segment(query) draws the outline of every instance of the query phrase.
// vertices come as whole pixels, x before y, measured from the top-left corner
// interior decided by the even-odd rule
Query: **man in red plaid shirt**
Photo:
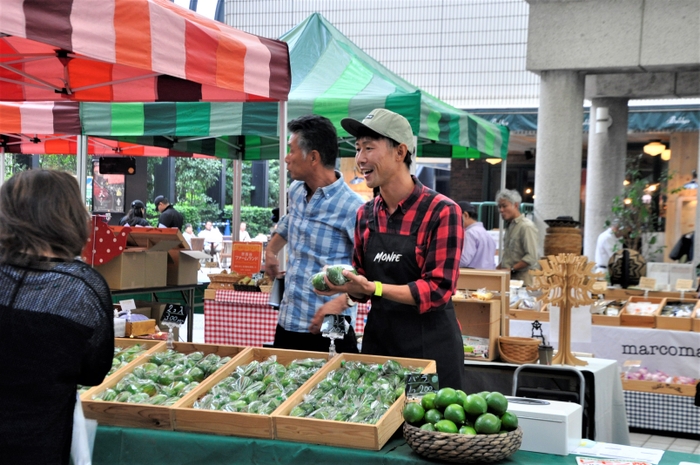
[[[380,194],[360,208],[356,224],[353,264],[360,275],[344,272],[350,282],[342,286],[329,285],[333,291],[347,292],[351,299],[363,301],[370,299],[372,303],[362,342],[362,353],[436,360],[440,387],[463,389],[464,355],[461,335],[451,298],[456,287],[464,233],[460,209],[452,200],[424,186],[410,173],[411,153],[414,149],[414,138],[409,122],[402,116],[385,109],[374,109],[362,122],[349,118],[341,120],[342,127],[356,138],[356,164],[363,174],[368,187],[378,190]]]

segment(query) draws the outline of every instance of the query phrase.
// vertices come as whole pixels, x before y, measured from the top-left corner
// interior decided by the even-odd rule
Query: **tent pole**
[[[286,214],[287,210],[287,172],[285,160],[287,151],[287,101],[279,101],[279,117],[278,119],[279,127],[278,131],[279,135],[279,216],[280,218]],[[286,247],[280,252],[279,261],[279,271],[285,271],[287,266],[287,252]]]
[[[232,180],[232,195],[233,203],[231,223],[231,233],[233,241],[240,241],[240,216],[242,197],[242,160],[243,154],[239,152],[239,155],[236,159],[232,160],[232,169],[233,173]]]
[[[85,204],[87,201],[86,197],[87,193],[87,172],[86,168],[87,162],[88,139],[86,135],[79,135],[76,137],[77,141],[77,152],[76,161],[77,165],[76,170],[78,180],[82,199]]]
[[[504,226],[504,221],[501,215],[499,213],[499,241],[498,245],[499,255],[499,263],[500,261],[500,257],[502,257],[503,246]],[[501,163],[501,175],[500,190],[506,189],[506,174],[507,162],[504,158]]]
[[[5,148],[1,146],[0,147],[0,185],[1,187],[4,182],[6,174],[5,155]]]

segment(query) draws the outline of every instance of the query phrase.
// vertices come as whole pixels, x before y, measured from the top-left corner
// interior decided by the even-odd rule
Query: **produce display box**
[[[422,373],[436,373],[436,362],[429,360],[355,354],[341,354],[332,359],[279,407],[272,415],[276,438],[290,441],[379,451],[403,423],[402,412],[406,394],[401,395],[375,425],[306,418],[292,417],[288,416],[291,410],[302,401],[304,396],[308,393],[333,370],[338,369],[343,361],[359,361],[369,363],[384,363],[391,358],[405,367],[423,368]]]
[[[537,320],[541,322],[549,322],[550,313],[546,310],[541,311],[529,310],[518,309],[510,308],[509,311],[509,317],[514,320],[523,320],[532,321]]]
[[[692,331],[696,332],[700,332],[700,303],[698,306],[697,304],[691,319]]]
[[[676,384],[653,381],[631,380],[622,378],[622,384],[623,390],[632,391],[651,392],[649,393],[676,395],[693,397],[696,393],[696,386],[689,384]]]
[[[596,314],[592,314],[592,324],[596,325],[611,326],[621,326],[621,319],[620,315],[612,316],[608,315]]]
[[[285,366],[295,360],[308,358],[323,359],[328,359],[328,353],[267,348],[248,348],[237,357],[201,383],[199,387],[184,396],[173,410],[173,423],[175,431],[183,431],[268,439],[274,439],[274,429],[271,415],[217,411],[211,410],[194,409],[193,404],[222,380],[226,378],[240,366],[248,364],[255,360],[261,362],[273,355],[277,355],[277,361]]]
[[[684,317],[664,316],[659,313],[656,317],[656,329],[666,329],[682,331],[692,331],[692,316],[697,310],[700,305],[700,301],[697,299],[689,299],[677,300],[668,298],[664,304],[683,302],[681,303],[694,303],[694,309],[689,317]]]
[[[453,299],[453,303],[456,316],[461,326],[461,333],[464,335],[485,338],[489,338],[489,354],[488,358],[469,358],[469,360],[484,361],[492,361],[498,357],[497,343],[501,328],[501,313],[499,300],[489,300],[485,301],[473,299]]]
[[[656,322],[656,318],[667,298],[657,297],[631,296],[620,312],[620,326],[628,326],[650,328],[655,328]],[[638,303],[641,302],[649,302],[656,305],[656,310],[653,314],[647,315],[637,315],[628,313],[628,307],[630,303]]]
[[[148,362],[149,356],[139,358],[122,369],[118,371],[119,376],[111,376],[109,380],[94,389],[89,390],[81,396],[85,418],[93,419],[104,425],[157,429],[173,430],[172,409],[176,407],[183,401],[184,397],[172,406],[167,406],[93,400],[93,396],[113,387],[128,373],[132,372],[136,367]],[[228,356],[234,358],[228,363],[233,363],[235,358],[243,353],[246,348],[238,346],[201,344],[185,342],[176,342],[172,345],[176,351],[187,354],[197,351],[201,351],[206,355],[214,353],[223,357]],[[159,345],[148,355],[167,351],[167,344],[159,341]],[[218,372],[210,376],[215,376]]]

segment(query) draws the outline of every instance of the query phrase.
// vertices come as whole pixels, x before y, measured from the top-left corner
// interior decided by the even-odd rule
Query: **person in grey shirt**
[[[505,222],[503,249],[498,269],[508,269],[511,273],[511,279],[523,281],[525,285],[532,285],[532,276],[527,272],[532,269],[540,269],[537,251],[537,229],[533,222],[520,213],[521,196],[517,191],[505,189],[497,192],[496,201],[501,216]]]

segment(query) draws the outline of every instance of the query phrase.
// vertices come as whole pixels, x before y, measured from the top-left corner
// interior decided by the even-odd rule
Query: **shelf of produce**
[[[656,317],[656,328],[661,329],[667,329],[683,331],[692,331],[692,316],[693,312],[697,312],[697,309],[700,308],[700,300],[696,299],[675,299],[667,298],[665,304],[665,305],[682,303],[685,304],[693,304],[693,311],[690,316],[684,317],[658,314]]]
[[[271,415],[199,409],[192,408],[194,403],[209,392],[213,387],[226,378],[240,366],[249,364],[254,361],[262,362],[272,356],[276,356],[277,362],[287,366],[293,361],[310,358],[328,360],[328,353],[265,348],[249,348],[224,367],[202,382],[200,386],[186,395],[173,410],[173,423],[175,431],[182,431],[208,433],[223,435],[270,439],[274,438],[273,424]]]
[[[648,328],[655,328],[656,322],[656,317],[665,303],[666,298],[658,297],[632,296],[628,298],[627,302],[620,312],[620,326],[628,326]],[[644,303],[649,303],[656,307],[653,313],[645,314],[635,314],[630,311],[630,304],[641,304]]]
[[[332,371],[339,368],[344,361],[356,361],[383,364],[390,360],[395,360],[404,367],[422,368],[422,373],[436,373],[436,361],[428,360],[343,353],[332,359],[277,409],[272,415],[276,438],[290,441],[361,449],[380,450],[403,423],[402,411],[405,400],[405,394],[401,395],[375,424],[366,424],[288,416],[292,409],[299,404],[312,389]]]

